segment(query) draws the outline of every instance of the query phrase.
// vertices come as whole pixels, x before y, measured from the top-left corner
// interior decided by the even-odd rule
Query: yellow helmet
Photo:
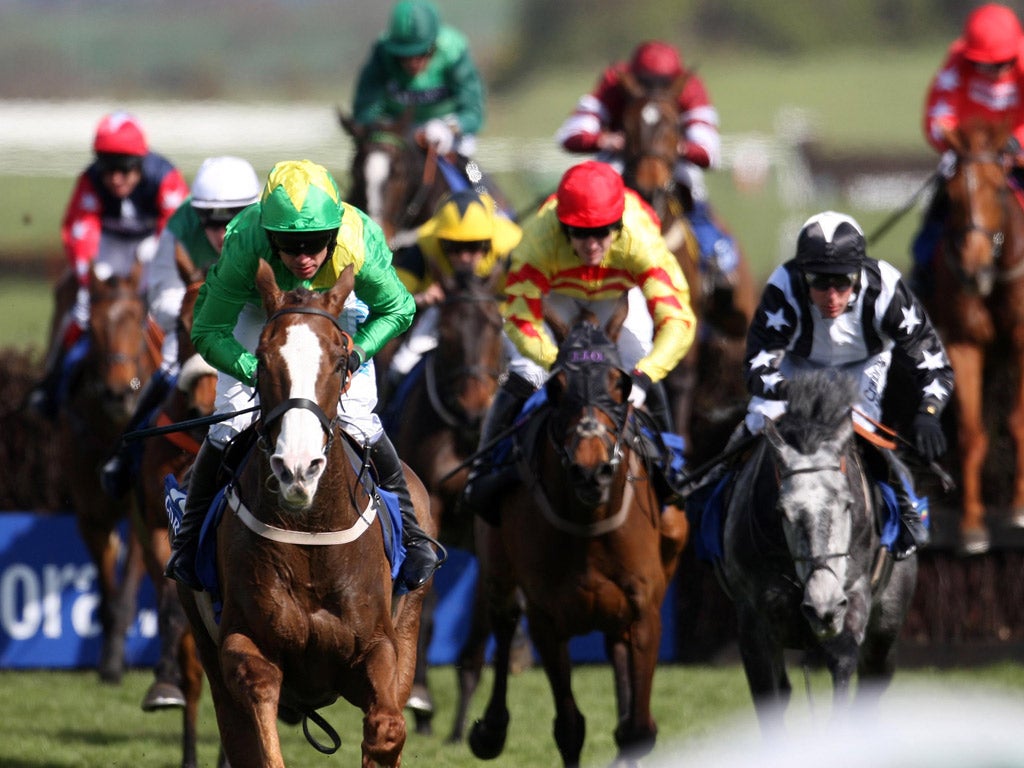
[[[463,190],[451,194],[442,201],[433,217],[420,227],[419,237],[432,237],[442,240],[465,242],[491,241],[492,249],[502,253],[510,251],[521,239],[521,230],[516,224],[505,217],[495,213],[495,203],[489,195],[478,193],[472,190]]]

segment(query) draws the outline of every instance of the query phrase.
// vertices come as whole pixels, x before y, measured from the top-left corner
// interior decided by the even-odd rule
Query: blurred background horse
[[[737,267],[727,281],[700,270],[698,244],[686,217],[693,204],[688,190],[674,179],[682,137],[678,98],[687,80],[686,73],[664,88],[646,89],[630,72],[621,75],[628,99],[622,115],[625,138],[623,180],[647,201],[661,220],[662,232],[670,249],[675,253],[690,286],[692,307],[698,320],[698,340],[665,382],[673,412],[676,431],[685,438],[689,459],[699,461],[712,457],[722,448],[742,414],[748,396],[742,374],[746,331],[757,304],[754,280],[747,260],[740,252]]]
[[[1019,187],[1010,182],[1002,151],[1009,128],[975,123],[952,132],[946,138],[958,156],[954,173],[945,183],[948,200],[943,236],[934,267],[935,290],[926,299],[927,309],[942,338],[955,374],[955,416],[962,510],[959,547],[964,554],[978,554],[990,548],[990,535],[986,517],[986,504],[994,503],[995,495],[985,480],[990,433],[985,421],[993,422],[992,413],[1005,414],[1015,456],[1011,467],[999,466],[1011,474],[1009,497],[1010,523],[1024,527],[1024,334],[1024,220]],[[1007,401],[995,402],[985,394],[988,386],[999,378],[1010,376],[1013,384],[1002,388]]]
[[[194,427],[148,439],[143,446],[136,490],[140,503],[136,531],[141,543],[146,567],[156,591],[160,642],[160,656],[155,669],[155,679],[143,696],[142,709],[147,712],[182,707],[182,768],[196,767],[198,705],[202,689],[203,671],[195,647],[195,643],[173,581],[164,576],[164,567],[170,556],[164,478],[170,473],[183,487],[186,472],[193,462],[206,431],[206,427]],[[217,372],[198,356],[191,341],[193,309],[206,274],[195,266],[180,246],[175,255],[178,272],[186,287],[177,322],[178,358],[182,365],[176,384],[157,413],[154,426],[161,427],[212,414],[215,404]]]
[[[125,543],[117,532],[118,523],[126,518],[135,500],[118,501],[105,494],[100,484],[99,469],[120,437],[134,411],[141,389],[156,369],[160,358],[159,330],[148,319],[139,289],[142,265],[137,261],[129,275],[100,279],[94,271],[89,274],[90,315],[88,332],[68,354],[69,360],[82,354],[69,373],[67,396],[59,416],[60,452],[80,533],[97,570],[99,598],[98,612],[103,638],[98,672],[103,682],[120,683],[125,667],[125,636],[134,618],[143,566],[138,540],[131,535]]]

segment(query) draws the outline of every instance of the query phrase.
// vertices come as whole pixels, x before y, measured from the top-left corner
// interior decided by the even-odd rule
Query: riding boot
[[[60,394],[64,377],[65,363],[68,353],[84,332],[81,326],[69,317],[65,321],[64,327],[53,341],[53,346],[49,349],[45,360],[43,377],[31,388],[26,400],[27,407],[39,415],[51,420],[55,420],[60,403]]]
[[[196,562],[200,532],[208,510],[218,491],[218,476],[225,450],[208,440],[204,440],[192,466],[182,518],[179,528],[172,536],[172,552],[165,569],[165,575],[197,591],[203,591],[203,586],[196,573]]]
[[[465,508],[493,525],[497,525],[497,519],[493,517],[495,505],[491,501],[518,480],[518,471],[513,461],[496,467],[491,460],[493,444],[502,433],[506,432],[534,390],[533,386],[519,375],[511,373],[498,390],[483,423],[477,458],[471,466],[461,501]]]
[[[160,369],[148,381],[140,395],[138,403],[118,443],[114,453],[101,468],[100,481],[104,492],[116,499],[121,498],[129,488],[133,476],[137,471],[141,455],[141,442],[128,442],[123,439],[123,435],[134,431],[150,423],[155,413],[173,387],[176,377]]]
[[[400,579],[410,591],[418,589],[424,585],[442,563],[433,547],[439,543],[423,531],[418,522],[400,459],[387,434],[382,432],[379,438],[370,446],[370,457],[377,474],[377,481],[380,487],[395,494],[398,498],[403,528],[402,541],[406,551],[406,556],[399,575]]]
[[[893,450],[880,447],[880,451],[887,463],[891,480],[890,484],[896,496],[900,517],[900,531],[893,545],[893,555],[896,560],[904,559],[929,542],[929,534],[926,522],[928,511],[928,497],[918,497],[915,492],[912,476],[908,468],[897,456]]]

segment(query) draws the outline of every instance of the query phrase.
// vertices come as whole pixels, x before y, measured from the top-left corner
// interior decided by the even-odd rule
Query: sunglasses
[[[268,237],[273,248],[280,253],[288,256],[311,255],[318,254],[329,246],[335,236],[335,231],[327,231],[323,232],[273,233]]]
[[[234,207],[230,208],[208,208],[194,209],[200,221],[201,225],[205,228],[226,227],[235,216],[245,208],[243,207]]]
[[[620,223],[616,223],[597,227],[585,227],[567,226],[566,230],[570,238],[582,240],[591,238],[598,239],[603,239],[609,236],[613,231],[617,231],[620,227]]]
[[[805,279],[809,287],[821,291],[826,291],[830,289],[834,289],[841,292],[852,288],[857,278],[856,273],[846,274],[814,273],[805,273]]]
[[[142,163],[142,158],[138,156],[117,154],[100,154],[97,158],[97,166],[102,174],[122,173],[125,174],[141,169]]]
[[[988,63],[978,62],[972,62],[973,67],[979,72],[983,74],[992,75],[998,74],[1003,71],[1011,67],[1016,63],[1016,58],[1004,61]]]
[[[439,243],[443,252],[448,255],[453,255],[463,253],[485,253],[491,249],[491,240],[465,241],[439,239]]]

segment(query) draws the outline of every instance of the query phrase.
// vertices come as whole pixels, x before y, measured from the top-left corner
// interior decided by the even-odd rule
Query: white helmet
[[[209,157],[201,164],[191,187],[191,207],[210,215],[215,211],[231,212],[224,223],[245,207],[258,200],[261,192],[262,186],[252,165],[244,159],[231,156]]]

